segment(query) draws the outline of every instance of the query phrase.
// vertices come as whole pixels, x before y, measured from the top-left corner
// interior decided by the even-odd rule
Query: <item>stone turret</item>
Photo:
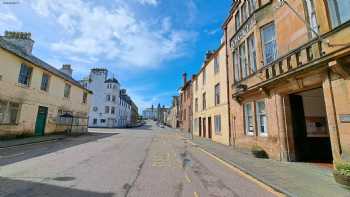
[[[31,55],[34,43],[34,42],[31,38],[31,33],[27,32],[19,32],[5,31],[5,35],[1,37],[5,40],[15,45],[21,49],[25,52]]]

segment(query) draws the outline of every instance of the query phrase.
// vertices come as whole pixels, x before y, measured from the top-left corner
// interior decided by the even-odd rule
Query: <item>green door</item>
[[[48,108],[46,107],[39,106],[36,122],[35,131],[35,135],[38,136],[43,136],[45,132],[46,119],[47,117]]]

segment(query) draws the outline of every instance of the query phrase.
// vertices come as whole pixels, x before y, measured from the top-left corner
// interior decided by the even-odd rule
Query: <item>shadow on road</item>
[[[92,142],[101,139],[113,136],[120,133],[90,133],[84,136],[74,137],[69,137],[61,140],[50,142],[40,143],[36,144],[26,145],[15,147],[0,149],[0,166],[6,165],[17,162],[48,154],[82,144]]]
[[[0,196],[3,197],[21,196],[32,197],[42,196],[59,197],[65,196],[84,197],[111,197],[115,194],[111,193],[102,193],[98,192],[81,190],[49,184],[33,182],[32,181],[12,179],[0,177]],[[37,180],[40,181],[42,180]]]

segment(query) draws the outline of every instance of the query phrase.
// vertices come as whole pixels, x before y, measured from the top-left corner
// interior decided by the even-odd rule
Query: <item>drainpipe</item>
[[[231,128],[230,105],[231,102],[230,101],[231,98],[229,89],[230,87],[229,81],[229,77],[228,66],[229,68],[228,61],[228,41],[227,32],[227,28],[226,26],[224,30],[225,34],[225,45],[226,55],[225,59],[226,63],[226,75],[227,93],[228,111],[228,115],[229,137],[229,143],[230,147],[232,144],[234,148],[235,146],[235,136],[233,139],[231,133]],[[231,140],[232,138],[232,142],[231,144]]]

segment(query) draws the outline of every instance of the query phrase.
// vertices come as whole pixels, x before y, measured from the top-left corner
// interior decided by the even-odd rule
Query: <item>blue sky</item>
[[[96,0],[62,0],[58,1],[52,0],[0,0],[0,30],[1,34],[6,30],[31,32],[35,43],[33,53],[50,64],[58,68],[63,64],[71,64],[74,70],[73,75],[76,80],[88,75],[90,69],[96,67],[103,67],[108,69],[120,82],[141,109],[160,103],[168,106],[171,101],[171,96],[176,95],[178,89],[182,84],[181,74],[186,71],[189,77],[198,71],[202,63],[206,50],[212,50],[218,47],[222,33],[221,26],[228,13],[232,0]],[[10,5],[2,2],[15,2]]]

